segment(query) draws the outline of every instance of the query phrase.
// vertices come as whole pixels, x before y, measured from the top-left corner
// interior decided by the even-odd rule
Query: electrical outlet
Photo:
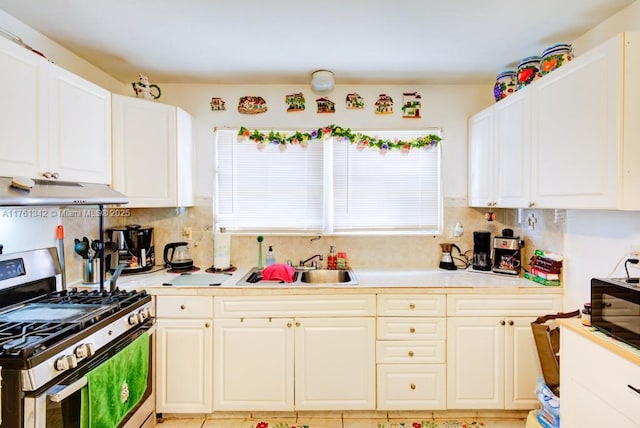
[[[184,240],[188,241],[192,240],[192,228],[190,227],[184,227],[183,230],[182,235]]]

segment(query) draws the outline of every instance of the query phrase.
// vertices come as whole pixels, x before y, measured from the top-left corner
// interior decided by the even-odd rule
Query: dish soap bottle
[[[334,246],[330,246],[330,251],[327,260],[327,268],[332,270],[337,269],[337,258]]]
[[[272,246],[270,246],[269,245],[268,250],[266,257],[266,267],[275,263],[275,254],[274,254]]]

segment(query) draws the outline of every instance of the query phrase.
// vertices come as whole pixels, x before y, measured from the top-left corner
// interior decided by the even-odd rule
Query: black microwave
[[[592,326],[605,333],[636,347],[640,348],[640,283],[628,283],[625,278],[617,279],[599,279],[593,278],[591,282],[591,320]]]

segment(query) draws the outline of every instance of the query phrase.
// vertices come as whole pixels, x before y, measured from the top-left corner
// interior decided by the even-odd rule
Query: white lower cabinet
[[[446,327],[446,297],[442,295],[377,295],[377,332],[376,353],[377,375],[377,410],[438,410],[446,408],[446,382],[445,349]]]
[[[342,296],[308,296],[223,297],[215,297],[214,348],[214,410],[277,411],[300,410],[375,410],[375,297],[366,295]]]
[[[640,365],[634,363],[582,334],[563,326],[561,330],[560,339],[561,361],[560,370],[561,400],[560,415],[562,426],[573,427],[610,427],[631,428],[640,426]],[[609,343],[610,347],[618,347],[616,343]],[[618,352],[628,352],[621,347]]]
[[[537,403],[535,391],[537,380],[541,373],[535,344],[529,324],[539,316],[559,312],[562,308],[561,295],[449,295],[447,305],[447,409],[533,409]]]
[[[157,413],[208,413],[212,411],[212,371],[213,361],[212,296],[157,296],[156,301],[157,331],[156,336],[156,409]]]

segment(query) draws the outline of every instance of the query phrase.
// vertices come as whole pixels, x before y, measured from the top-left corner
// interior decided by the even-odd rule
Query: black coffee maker
[[[117,246],[117,251],[112,254],[108,254],[105,259],[106,263],[110,272],[113,273],[120,263],[124,265],[122,272],[123,275],[150,271],[155,266],[155,256],[153,234],[153,227],[142,227],[136,224],[131,224],[123,227],[119,227],[111,228],[106,231],[108,240],[114,242]]]
[[[480,271],[492,271],[491,252],[491,233],[487,231],[474,231],[473,234],[474,244],[472,262],[472,269]]]

